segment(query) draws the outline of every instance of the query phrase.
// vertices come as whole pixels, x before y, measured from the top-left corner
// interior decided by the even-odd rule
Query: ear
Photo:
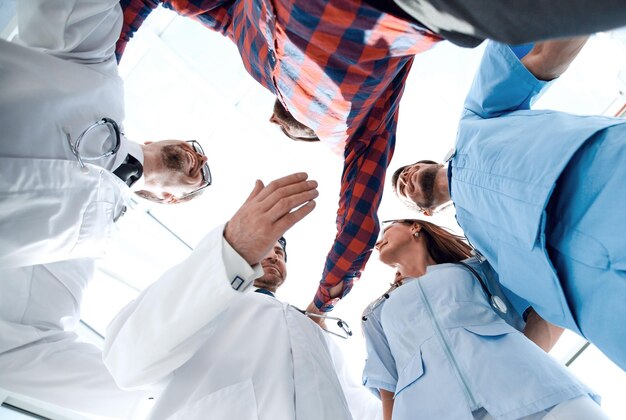
[[[412,224],[411,229],[411,233],[413,234],[417,232],[420,232],[422,228],[422,226],[415,222],[415,223]]]

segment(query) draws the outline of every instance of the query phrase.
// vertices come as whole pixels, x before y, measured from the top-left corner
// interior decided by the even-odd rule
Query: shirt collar
[[[262,288],[259,288],[255,290],[255,292],[267,295],[272,297],[275,298],[275,294],[270,291],[266,289]]]
[[[116,154],[115,159],[112,166],[112,170],[114,170],[120,166],[124,161],[129,154],[139,161],[142,166],[144,162],[144,157],[141,145],[132,141],[127,138],[122,134],[120,148]]]

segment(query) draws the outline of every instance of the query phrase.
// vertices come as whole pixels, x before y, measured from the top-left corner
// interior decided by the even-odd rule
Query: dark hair
[[[286,240],[283,235],[278,240],[278,242],[281,246],[283,250],[285,263],[286,261],[287,263],[286,243]]]
[[[289,138],[296,141],[315,142],[320,140],[312,129],[296,120],[293,116],[283,105],[277,98],[274,104],[273,113],[276,118],[289,126],[308,133],[308,135],[301,137],[294,136],[288,132],[282,124],[278,124],[285,135]]]
[[[162,199],[158,197],[153,193],[149,191],[145,190],[139,190],[134,193],[142,198],[147,200],[153,202],[161,204],[167,204],[166,200]],[[201,190],[193,194],[188,195],[181,198],[177,199],[176,204],[189,201],[201,195],[202,195],[203,191]]]
[[[429,160],[421,160],[412,164],[406,165],[403,166],[397,169],[393,174],[391,178],[392,189],[395,194],[397,195],[397,191],[396,187],[397,181],[399,177],[403,170],[409,166],[410,166],[414,165],[418,163],[431,164],[437,164],[437,162]]]
[[[456,235],[445,228],[423,220],[413,219],[405,219],[398,222],[409,224],[417,224],[421,227],[420,236],[425,239],[427,251],[437,264],[458,262],[472,256],[472,247],[468,244],[463,236]]]

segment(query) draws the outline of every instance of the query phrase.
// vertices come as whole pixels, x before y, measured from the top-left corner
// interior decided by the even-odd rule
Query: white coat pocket
[[[204,420],[208,419],[215,420],[258,420],[257,407],[256,399],[252,380],[250,379],[230,385],[213,392],[197,401],[186,406],[169,417],[168,420]]]
[[[72,257],[98,257],[102,255],[105,249],[112,232],[113,226],[113,216],[114,206],[112,203],[104,201],[90,202],[85,210],[75,246],[72,252]]]

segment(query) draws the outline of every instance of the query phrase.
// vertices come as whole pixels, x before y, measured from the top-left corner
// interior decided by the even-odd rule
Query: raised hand
[[[259,180],[256,181],[254,188],[248,198],[227,224],[224,233],[224,237],[235,250],[251,265],[258,263],[274,245],[277,240],[290,228],[310,213],[315,207],[314,199],[318,196],[317,181],[307,180],[307,173],[296,173],[275,180],[266,186]]]

